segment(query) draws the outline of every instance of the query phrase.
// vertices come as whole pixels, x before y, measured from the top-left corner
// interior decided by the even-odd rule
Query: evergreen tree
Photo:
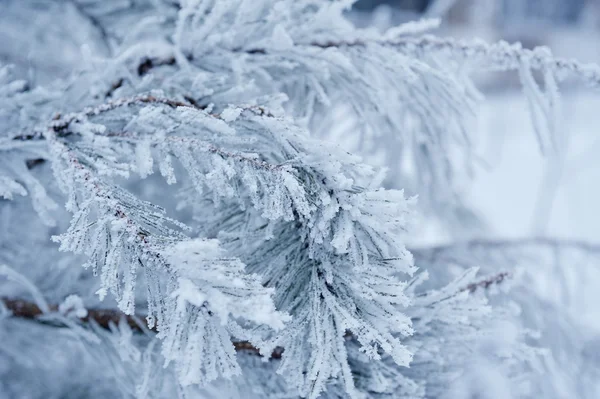
[[[0,323],[0,391],[4,397],[60,398],[105,397],[413,398],[562,396],[555,386],[538,384],[550,375],[562,375],[505,298],[490,306],[486,291],[515,277],[511,259],[525,259],[524,250],[568,248],[592,255],[597,250],[574,243],[536,240],[514,243],[484,242],[407,250],[407,244],[420,223],[436,223],[455,235],[480,227],[457,188],[472,166],[470,118],[481,98],[470,77],[478,71],[517,70],[530,104],[541,151],[556,153],[564,133],[557,129],[558,83],[571,78],[595,87],[600,81],[600,68],[552,57],[546,49],[523,50],[517,45],[456,40],[429,35],[439,21],[427,20],[404,24],[384,32],[356,28],[344,17],[353,0],[77,0],[52,2],[9,0],[1,5],[5,63],[0,70],[0,258],[2,319]],[[388,170],[371,166],[345,150],[349,144],[365,157],[383,159]],[[590,387],[597,379],[597,372],[588,368],[584,377]],[[341,130],[346,148],[331,139]]]

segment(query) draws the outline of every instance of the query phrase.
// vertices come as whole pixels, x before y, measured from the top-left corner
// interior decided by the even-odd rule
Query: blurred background
[[[562,107],[559,119],[561,130],[566,137],[563,156],[542,155],[538,148],[525,97],[516,74],[491,74],[480,79],[478,86],[486,98],[481,103],[476,124],[477,152],[480,162],[473,180],[466,189],[466,194],[473,206],[490,225],[495,235],[503,237],[521,237],[526,235],[549,236],[600,242],[600,212],[595,211],[596,204],[600,203],[600,190],[596,184],[600,179],[600,135],[597,128],[597,113],[600,109],[600,94],[597,90],[566,85],[561,86]],[[490,42],[500,40],[522,43],[523,47],[548,46],[557,57],[576,58],[583,62],[600,62],[600,0],[359,0],[350,15],[357,25],[385,29],[400,22],[427,17],[442,18],[442,27],[433,33],[468,39],[481,38]]]
[[[548,390],[543,397],[600,398],[600,312],[598,308],[600,280],[600,167],[600,90],[566,83],[561,85],[561,103],[558,119],[560,133],[564,139],[559,152],[542,155],[536,137],[528,105],[517,74],[492,73],[480,78],[477,85],[483,95],[473,126],[477,164],[472,179],[464,185],[464,198],[486,225],[485,231],[465,235],[463,239],[484,239],[500,245],[482,245],[479,251],[467,246],[462,261],[450,255],[451,263],[441,263],[437,270],[452,269],[455,262],[481,266],[483,274],[492,274],[497,269],[521,269],[526,275],[508,295],[520,305],[524,324],[541,333],[539,344],[550,349],[555,366],[543,383]],[[468,39],[481,38],[489,42],[500,40],[522,43],[523,47],[548,46],[555,56],[600,64],[600,0],[360,0],[350,15],[357,25],[385,29],[399,22],[428,17],[442,17],[442,27],[433,33]],[[432,231],[420,237],[426,244],[450,241],[460,236],[448,237]],[[544,244],[544,239],[529,241],[524,237],[550,237],[577,244],[570,248]],[[521,242],[526,251],[513,256],[503,242]],[[543,245],[528,245],[536,241]]]

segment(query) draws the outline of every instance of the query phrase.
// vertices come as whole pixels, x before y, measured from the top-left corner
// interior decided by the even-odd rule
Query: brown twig
[[[112,309],[91,308],[87,310],[87,316],[79,319],[82,323],[87,323],[93,321],[102,328],[109,329],[111,325],[118,325],[122,319],[133,331],[140,332],[146,331],[144,325],[143,316],[136,316],[126,315],[119,311]],[[11,312],[13,317],[31,320],[38,320],[44,313],[36,303],[22,299],[0,298],[0,302]],[[259,350],[246,341],[234,341],[233,344],[236,350],[259,355]],[[284,349],[277,346],[270,356],[275,359],[280,359]],[[50,303],[49,308],[51,312],[58,312],[58,305]],[[156,331],[156,329],[147,329],[150,331]]]
[[[469,291],[471,294],[479,289],[483,289],[485,290],[494,285],[500,284],[507,279],[511,277],[511,273],[507,272],[502,272],[495,275],[479,281],[478,282],[470,283],[460,291]]]
[[[71,123],[75,122],[119,108],[138,104],[157,103],[163,104],[173,108],[182,107],[193,108],[199,110],[205,110],[205,107],[172,99],[155,97],[151,95],[137,95],[139,96],[128,97],[111,100],[99,105],[84,108],[83,111],[66,114],[57,113],[47,127],[58,133],[64,133]],[[44,140],[45,136],[43,130],[36,130],[32,132],[26,132],[12,136],[11,140],[18,141]],[[216,118],[220,115],[210,114]]]
[[[111,323],[117,324],[123,318],[130,327],[134,330],[140,332],[142,331],[136,317],[126,315],[119,311],[108,309],[88,309],[88,315],[80,319],[83,322],[95,321],[100,327],[108,329]],[[0,298],[0,300],[8,310],[10,310],[13,316],[28,319],[35,319],[43,315],[43,312],[37,304],[22,299]],[[58,312],[58,305],[54,304],[49,304],[49,308],[51,312]]]

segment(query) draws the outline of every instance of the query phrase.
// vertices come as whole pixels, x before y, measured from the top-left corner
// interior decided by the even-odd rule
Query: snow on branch
[[[44,133],[50,143],[54,173],[68,198],[67,208],[75,214],[70,229],[57,238],[63,250],[90,255],[89,265],[102,276],[101,296],[112,291],[124,313],[134,313],[134,290],[138,268],[143,269],[148,286],[149,324],[157,323],[166,359],[176,360],[181,384],[198,383],[238,373],[229,343],[229,335],[244,337],[251,332],[233,321],[238,316],[280,330],[284,318],[264,301],[261,311],[243,311],[242,303],[226,301],[227,295],[240,296],[240,290],[247,292],[245,301],[256,301],[258,291],[267,296],[277,287],[276,306],[294,317],[293,321],[264,348],[270,354],[277,345],[288,348],[280,369],[293,376],[300,390],[314,397],[320,393],[329,379],[341,373],[348,391],[353,385],[344,344],[346,330],[350,330],[370,357],[379,358],[378,347],[390,354],[398,364],[408,364],[411,355],[392,333],[411,334],[410,321],[396,307],[409,305],[410,299],[402,293],[405,284],[395,276],[400,272],[413,274],[412,259],[399,240],[410,204],[401,192],[368,189],[378,183],[376,171],[359,163],[357,158],[317,142],[288,120],[257,106],[227,108],[219,115],[173,100],[146,95],[114,101],[55,119]],[[180,247],[190,260],[194,258],[191,244],[179,230],[186,228],[157,207],[142,201],[107,180],[112,176],[128,176],[134,170],[143,178],[152,173],[155,156],[168,183],[176,182],[171,157],[178,160],[199,196],[209,194],[221,220],[236,220],[227,215],[230,209],[245,209],[250,216],[245,222],[267,224],[262,245],[238,248],[249,252],[234,251],[252,270],[271,282],[264,289],[256,279],[243,280],[239,261],[208,257],[197,258],[196,265],[205,264],[214,272],[190,275],[191,269],[180,269],[185,262],[173,251]],[[195,349],[228,365],[225,370],[205,370],[193,358],[199,354],[186,347],[188,341]],[[229,288],[218,281],[220,266],[240,272]],[[165,301],[160,275],[172,276],[166,288],[171,299]],[[219,337],[218,352],[215,346],[197,345],[207,337]],[[281,253],[290,253],[296,260],[281,265]],[[298,289],[308,292],[290,301],[285,298]],[[123,164],[124,159],[137,159],[136,165]],[[195,251],[206,254],[208,247],[204,245]],[[235,317],[227,318],[220,305]],[[221,208],[220,202],[234,208]],[[257,268],[258,259],[265,269]]]
[[[573,77],[594,88],[600,86],[600,67],[595,64],[585,64],[573,59],[555,58],[547,47],[537,47],[533,49],[524,49],[520,43],[508,43],[504,41],[490,43],[480,40],[459,40],[451,38],[442,38],[430,35],[417,38],[410,38],[390,44],[411,55],[427,55],[433,52],[447,52],[451,55],[463,60],[467,65],[472,64],[474,69],[481,68],[498,71],[507,70],[519,70],[524,64],[528,67],[535,70],[551,70],[561,78]]]
[[[204,369],[183,355],[190,352],[185,343],[198,342],[199,336],[214,334],[220,337],[218,357],[230,365],[221,375],[233,375],[238,372],[231,352],[226,350],[230,337],[245,335],[241,328],[227,320],[227,331],[220,331],[221,323],[205,324],[214,318],[211,302],[206,293],[223,284],[215,281],[203,287],[204,276],[185,274],[193,271],[170,266],[185,263],[180,257],[173,261],[163,257],[181,244],[191,260],[207,248],[191,251],[185,236],[165,224],[186,229],[153,205],[145,203],[105,180],[111,176],[128,176],[132,170],[144,178],[153,172],[155,158],[167,182],[176,182],[170,157],[180,160],[200,198],[208,198],[212,206],[225,202],[214,215],[225,246],[248,264],[250,271],[261,275],[266,285],[275,288],[275,305],[295,316],[283,332],[268,344],[254,336],[265,353],[276,353],[276,345],[287,348],[279,370],[308,376],[295,379],[299,390],[317,396],[332,376],[343,374],[347,391],[353,392],[352,370],[340,360],[348,357],[344,343],[349,330],[358,341],[367,357],[380,358],[379,347],[391,355],[397,365],[406,355],[387,324],[410,326],[410,319],[397,313],[394,305],[408,306],[408,296],[402,294],[404,284],[392,281],[392,276],[400,270],[412,273],[409,253],[396,252],[399,243],[392,238],[403,228],[406,209],[399,207],[401,193],[373,191],[356,184],[375,176],[373,171],[358,163],[356,158],[323,148],[285,120],[258,106],[230,107],[218,115],[180,101],[153,96],[141,96],[120,100],[55,119],[44,134],[50,141],[56,173],[69,195],[69,208],[76,213],[70,231],[59,238],[62,248],[91,255],[90,264],[102,273],[103,294],[111,290],[126,313],[133,313],[132,295],[137,265],[142,264],[150,290],[149,304],[150,325],[164,326],[165,358],[184,360],[178,368],[182,384],[208,381],[220,374]],[[160,273],[170,274],[177,280],[166,289],[173,298],[166,309],[161,307]],[[234,270],[239,260],[217,259],[206,263],[218,279],[221,261]],[[259,238],[258,244],[244,244],[249,233]],[[333,332],[332,336],[313,335],[322,327]],[[121,159],[138,159],[134,165],[122,164]],[[332,363],[340,368],[322,369],[324,363]],[[358,314],[372,315],[365,323]],[[214,354],[214,346],[202,348]],[[189,321],[186,315],[201,315]],[[340,158],[331,163],[332,153]],[[478,284],[466,286],[470,292]],[[387,234],[377,230],[389,227]],[[302,296],[302,291],[315,293]],[[327,345],[337,340],[338,346]],[[243,314],[251,314],[249,306]]]
[[[370,156],[385,157],[392,170],[388,185],[401,184],[420,196],[422,209],[459,225],[470,215],[455,184],[471,169],[469,121],[480,98],[466,71],[517,69],[531,104],[542,150],[557,146],[558,81],[573,74],[595,87],[600,80],[597,68],[551,57],[544,49],[526,50],[504,43],[490,45],[421,35],[436,24],[435,20],[409,24],[382,33],[354,28],[343,16],[352,1],[280,0],[199,0],[181,2],[136,0],[125,13],[120,4],[78,3],[77,11],[97,27],[112,53],[106,60],[87,53],[85,64],[69,81],[56,83],[56,92],[29,87],[27,82],[11,79],[8,68],[0,68],[0,196],[32,195],[37,212],[50,224],[54,203],[30,170],[37,160],[49,160],[72,217],[67,231],[54,237],[62,250],[86,256],[91,273],[99,276],[99,297],[113,295],[128,324],[143,312],[149,328],[157,331],[165,361],[173,364],[180,386],[196,385],[241,373],[235,350],[244,349],[280,358],[277,367],[293,395],[315,398],[327,390],[332,395],[358,397],[365,393],[409,397],[439,396],[471,356],[479,336],[488,333],[496,316],[479,293],[508,279],[506,272],[477,281],[476,260],[455,246],[465,267],[440,289],[416,292],[428,275],[419,272],[404,244],[414,202],[400,190],[381,190],[385,176],[339,146],[324,143],[343,118],[350,126],[341,138]],[[137,179],[162,185],[156,172],[164,178],[165,208],[142,199]],[[78,318],[110,324],[118,314],[77,308],[72,311]],[[35,306],[7,297],[2,303],[17,314],[38,316]],[[446,250],[419,249],[415,252],[420,262]],[[544,87],[536,83],[535,70],[543,71]],[[187,211],[186,225],[176,218]],[[62,307],[80,304],[74,297]],[[495,244],[504,250],[512,244]]]
[[[163,354],[168,361],[175,361],[182,385],[204,383],[222,376],[230,377],[240,372],[230,342],[231,329],[244,338],[247,330],[237,326],[229,314],[276,328],[281,328],[286,317],[275,310],[270,298],[272,290],[261,286],[257,278],[243,273],[243,265],[239,260],[223,258],[218,249],[218,244],[200,240],[190,240],[178,230],[187,229],[184,225],[168,217],[162,209],[138,199],[102,176],[127,175],[127,167],[117,161],[115,152],[108,141],[97,143],[92,153],[85,145],[86,138],[96,143],[95,133],[101,136],[105,128],[87,123],[87,118],[100,115],[115,109],[138,103],[156,103],[179,108],[178,102],[150,97],[138,97],[111,103],[58,119],[50,124],[45,136],[49,139],[53,157],[53,166],[57,179],[69,198],[66,208],[75,214],[70,229],[64,234],[55,238],[61,243],[61,250],[89,255],[88,266],[101,276],[102,286],[98,293],[103,297],[110,291],[116,298],[122,311],[133,315],[135,301],[134,297],[138,268],[144,271],[148,292],[148,323],[151,328],[156,324],[160,338],[164,339]],[[83,143],[62,142],[60,138],[69,136],[66,132],[82,134]],[[205,368],[197,359],[215,358],[212,368]],[[138,148],[139,170],[148,162]],[[194,270],[203,265],[205,270],[200,276]],[[162,285],[163,276],[168,276],[167,286]],[[221,278],[228,276],[229,288]],[[212,343],[208,347],[203,341]]]
[[[565,78],[570,77],[576,78],[594,88],[600,86],[600,67],[596,64],[586,64],[573,59],[555,58],[547,47],[537,47],[533,49],[527,49],[522,47],[521,43],[510,43],[503,41],[491,43],[476,39],[457,39],[449,37],[440,37],[432,35],[425,35],[417,37],[404,37],[400,39],[385,39],[345,41],[334,41],[302,43],[298,43],[299,46],[316,47],[322,49],[356,47],[365,47],[372,45],[390,46],[397,49],[404,54],[420,58],[428,57],[445,53],[452,56],[453,62],[463,62],[475,69],[483,68],[494,71],[519,70],[525,62],[530,69],[541,70],[551,69],[561,77]],[[251,54],[267,54],[269,50],[257,48],[244,50]]]
[[[403,188],[419,194],[421,207],[458,226],[460,216],[469,213],[460,196],[459,181],[470,176],[475,163],[471,149],[472,135],[467,129],[480,97],[469,75],[484,70],[517,70],[520,74],[542,152],[561,151],[559,122],[560,100],[556,82],[571,76],[595,87],[599,81],[598,67],[553,57],[545,47],[530,50],[502,42],[489,44],[475,40],[459,40],[422,34],[437,25],[429,20],[399,26],[381,34],[374,31],[357,29],[344,18],[343,12],[350,3],[281,0],[276,2],[237,0],[219,2],[207,1],[182,3],[175,23],[162,26],[165,36],[173,36],[175,43],[124,47],[107,69],[115,73],[103,76],[102,83],[113,82],[101,90],[112,95],[130,95],[157,85],[170,93],[177,93],[188,102],[204,107],[212,103],[219,112],[231,103],[238,104],[264,96],[284,92],[288,98],[284,108],[298,123],[309,128],[312,135],[329,139],[338,124],[332,119],[337,111],[347,114],[349,127],[344,133],[353,149],[376,159],[383,157],[390,170],[386,184],[394,188],[397,181],[405,182]],[[544,87],[540,87],[532,71],[543,72]],[[405,169],[420,171],[415,177]]]

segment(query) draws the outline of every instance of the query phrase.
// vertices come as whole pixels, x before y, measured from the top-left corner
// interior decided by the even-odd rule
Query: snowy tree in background
[[[559,83],[570,78],[596,87],[600,82],[599,68],[552,57],[546,49],[524,50],[517,45],[452,40],[428,34],[439,22],[428,20],[403,24],[383,32],[356,28],[344,17],[354,1],[278,0],[81,0],[63,1],[9,0],[0,4],[0,247],[0,392],[2,397],[61,398],[101,397],[416,398],[584,397],[598,393],[598,360],[581,355],[581,349],[554,348],[536,334],[548,324],[523,322],[524,304],[544,308],[540,297],[522,290],[516,266],[546,251],[578,250],[591,259],[597,250],[574,243],[535,239],[518,243],[476,242],[407,249],[427,226],[436,225],[454,239],[483,228],[461,197],[460,188],[473,166],[469,122],[481,98],[470,77],[481,71],[518,70],[543,153],[558,154],[567,136],[559,127]],[[566,333],[564,342],[578,343],[576,325],[566,320],[554,330]],[[516,294],[495,295],[491,307],[487,295],[514,284]],[[371,167],[347,149],[380,163]],[[555,362],[570,362],[570,370],[562,370]],[[588,340],[592,353],[600,341]]]

